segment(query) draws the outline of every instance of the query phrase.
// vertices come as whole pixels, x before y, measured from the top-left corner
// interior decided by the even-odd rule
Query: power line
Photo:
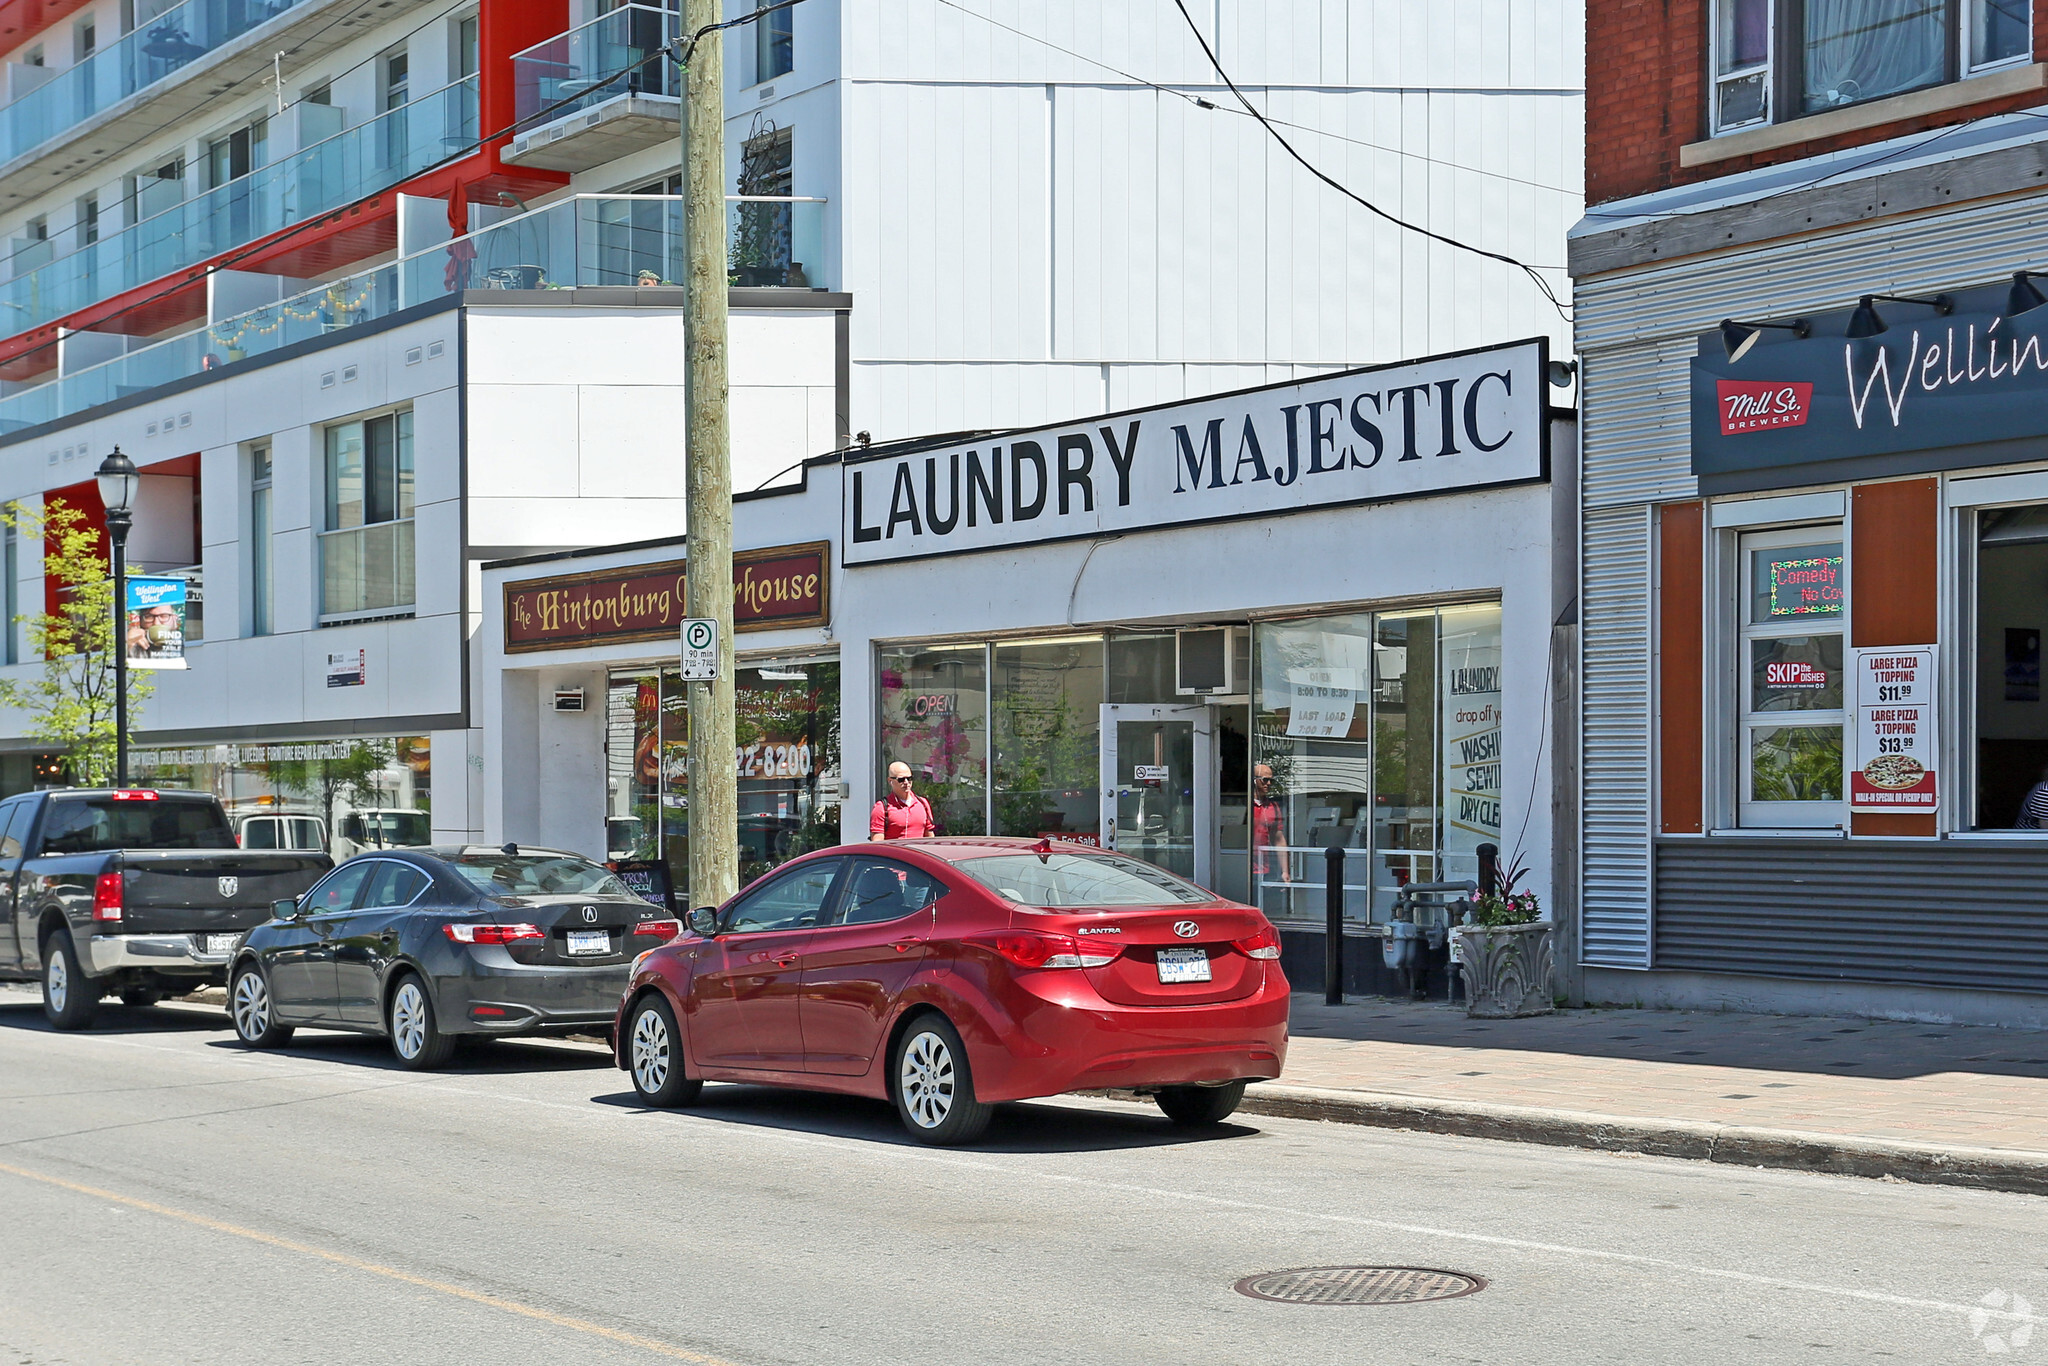
[[[1407,221],[1367,200],[1321,170],[1296,150],[1241,91],[1222,64],[1181,0],[1172,0],[1215,71],[1241,105],[1295,161],[1316,178],[1385,221],[1452,248],[1512,266],[1524,272],[1563,319],[1570,323],[1572,316],[1537,269],[1513,257],[1470,244]]]
[[[950,0],[936,0],[940,4],[1019,37],[1123,78],[1127,81],[1209,111],[1240,117],[1251,117],[1245,111],[1225,108],[1184,90],[1156,82],[1015,27]],[[1272,123],[1348,144],[1550,192],[1577,196],[1579,191],[1433,157],[1401,147],[1372,142],[1320,128],[1303,125],[1267,115]]]

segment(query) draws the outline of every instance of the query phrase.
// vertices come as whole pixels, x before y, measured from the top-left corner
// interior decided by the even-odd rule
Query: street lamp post
[[[111,543],[111,569],[113,585],[113,633],[116,763],[115,786],[126,787],[128,779],[128,757],[126,632],[125,541],[132,522],[132,509],[140,478],[137,466],[116,447],[96,471],[95,477],[105,512],[105,522]]]

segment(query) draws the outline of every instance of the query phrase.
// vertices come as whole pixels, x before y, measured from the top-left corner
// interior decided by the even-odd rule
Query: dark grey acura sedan
[[[251,1048],[282,1045],[299,1025],[384,1034],[403,1066],[427,1069],[447,1061],[457,1036],[506,1036],[609,1031],[634,957],[679,935],[678,921],[634,894],[606,868],[575,853],[510,845],[413,847],[364,853],[341,864],[296,900],[277,902],[272,919],[250,931],[229,969],[228,1006],[238,1037]]]

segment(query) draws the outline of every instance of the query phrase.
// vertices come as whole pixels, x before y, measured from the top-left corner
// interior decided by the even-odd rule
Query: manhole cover
[[[1488,1283],[1481,1277],[1457,1272],[1422,1268],[1375,1266],[1341,1266],[1290,1269],[1249,1276],[1236,1283],[1235,1290],[1249,1297],[1284,1303],[1331,1305],[1407,1304],[1461,1297],[1483,1289]]]

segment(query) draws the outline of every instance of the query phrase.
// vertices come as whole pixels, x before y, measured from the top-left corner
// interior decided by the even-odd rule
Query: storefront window
[[[958,646],[892,646],[879,651],[880,740],[876,791],[882,790],[887,764],[900,761],[911,766],[918,792],[930,801],[943,834],[988,834],[988,648],[982,644]]]
[[[793,856],[839,842],[839,665],[829,660],[740,667],[735,676],[740,881],[742,886]],[[678,902],[687,902],[689,882],[688,690],[676,671],[612,676],[607,713],[607,854],[614,861],[661,860]]]
[[[739,790],[740,881],[743,885],[791,857],[840,843],[840,679],[837,661],[779,663],[736,670],[736,693]]]
[[[1444,609],[1438,616],[1442,658],[1441,687],[1441,861],[1439,875],[1442,879],[1481,881],[1481,851],[1496,859],[1502,849],[1503,773],[1501,746],[1501,608],[1491,604]],[[1516,820],[1526,821],[1529,813],[1523,810]]]
[[[1100,824],[1100,722],[1104,680],[1104,649],[1100,637],[996,645],[992,694],[996,834],[1026,837],[1084,835],[1093,839]]]
[[[2042,587],[2048,584],[2048,505],[1987,510],[1978,515],[1976,603],[1976,691],[1977,827],[1993,829],[2042,829],[2048,821],[2025,810],[2031,788],[2048,778],[2048,704],[2044,704],[2041,685],[2041,642],[2048,615]]]
[[[1326,895],[1324,850],[1333,845],[1359,850],[1359,859],[1346,858],[1345,913],[1363,917],[1367,903],[1367,857],[1375,831],[1373,780],[1374,713],[1364,703],[1373,689],[1375,640],[1371,615],[1360,614],[1261,625],[1257,630],[1250,820],[1251,882],[1255,903],[1275,917],[1305,917],[1322,913]]]
[[[1845,571],[1839,526],[1749,533],[1740,539],[1744,603],[1739,643],[1739,814],[1742,825],[1768,827],[1832,826],[1844,823],[1844,661]]]
[[[221,800],[237,837],[244,848],[321,850],[340,860],[371,849],[431,844],[431,751],[427,736],[367,737],[322,741],[217,745],[180,749],[141,749],[132,756],[139,783],[209,792]]]

